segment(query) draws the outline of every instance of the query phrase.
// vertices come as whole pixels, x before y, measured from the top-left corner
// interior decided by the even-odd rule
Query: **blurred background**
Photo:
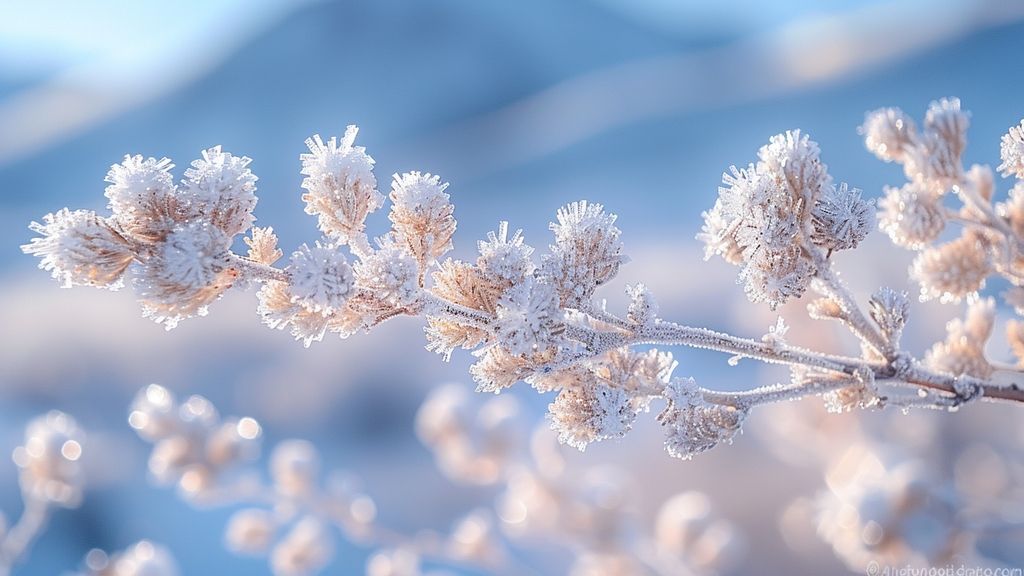
[[[763,334],[776,315],[745,301],[733,268],[718,260],[705,263],[695,235],[729,164],[747,164],[771,134],[799,127],[819,142],[833,176],[877,197],[883,185],[903,182],[900,167],[881,163],[866,151],[856,131],[866,110],[895,105],[920,118],[931,99],[957,95],[973,114],[966,162],[997,164],[999,137],[1024,115],[1024,3],[995,0],[800,1],[692,0],[345,1],[243,0],[161,3],[54,0],[0,3],[0,445],[0,454],[15,448],[30,417],[54,407],[69,412],[89,432],[88,489],[82,508],[59,513],[18,574],[54,574],[75,568],[89,548],[117,549],[144,537],[162,543],[175,553],[185,574],[267,573],[265,560],[233,557],[221,544],[229,509],[198,511],[146,481],[147,446],[125,425],[128,406],[137,388],[155,381],[180,394],[205,394],[226,414],[251,416],[262,422],[268,444],[289,437],[309,438],[323,451],[326,467],[351,470],[376,500],[382,522],[404,531],[445,528],[466,511],[494,500],[494,489],[459,486],[443,477],[413,432],[414,413],[430,389],[448,381],[471,388],[468,354],[456,354],[448,365],[426,349],[416,320],[398,320],[346,341],[329,338],[310,349],[260,325],[253,293],[230,293],[204,318],[189,320],[170,333],[142,317],[130,291],[61,290],[18,248],[31,237],[26,224],[64,206],[105,211],[103,175],[126,153],[172,157],[180,171],[209,145],[251,157],[259,182],[258,225],[273,225],[285,251],[316,238],[315,219],[302,211],[298,156],[310,134],[338,135],[356,123],[383,187],[393,172],[426,170],[448,179],[459,225],[454,256],[472,257],[476,241],[506,219],[540,250],[550,241],[547,225],[560,205],[586,197],[617,213],[631,263],[604,293],[613,308],[624,307],[621,287],[641,280],[650,286],[669,318],[752,336]],[[847,568],[816,534],[813,499],[827,488],[822,460],[802,444],[835,456],[872,435],[928,463],[938,481],[963,484],[969,462],[985,461],[985,475],[1004,478],[998,489],[1022,496],[1011,467],[1019,464],[1024,418],[1006,406],[972,405],[958,415],[876,414],[813,419],[820,401],[755,412],[746,431],[734,444],[687,462],[672,460],[662,451],[659,426],[646,416],[628,437],[569,456],[572,467],[614,466],[639,479],[633,507],[645,518],[675,492],[701,489],[743,535],[743,550],[725,571],[736,574],[841,573]],[[905,275],[911,255],[876,233],[860,251],[839,256],[840,268],[861,299],[883,283],[914,292]],[[729,368],[723,355],[678,349],[679,373],[711,388],[744,389],[789,377],[747,362]],[[943,336],[943,326],[961,307],[915,303],[906,346],[918,355]],[[793,342],[849,350],[855,345],[831,325],[809,325],[799,303],[784,309]],[[0,459],[0,508],[11,521],[21,507],[13,462]],[[360,573],[369,550],[343,544],[327,573]],[[529,422],[540,422],[549,399],[524,386],[515,391]],[[542,573],[565,574],[571,551],[545,551]],[[989,355],[1008,362],[1011,353],[997,330]],[[994,546],[987,556],[1013,565],[1013,546]],[[371,233],[384,233],[386,215],[371,218]],[[1019,515],[1022,499],[1002,504]],[[808,422],[793,437],[792,420]]]

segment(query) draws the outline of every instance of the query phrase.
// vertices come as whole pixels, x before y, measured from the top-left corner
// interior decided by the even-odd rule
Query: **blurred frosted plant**
[[[184,496],[200,501],[217,485],[223,475],[230,474],[239,464],[256,458],[259,453],[259,438],[262,432],[259,424],[251,418],[222,420],[213,405],[202,396],[191,396],[185,402],[177,403],[169,391],[153,383],[140,391],[133,402],[129,416],[129,423],[143,438],[155,444],[149,460],[149,469],[157,481],[165,484],[176,483]]]
[[[955,492],[936,483],[933,476],[919,463],[912,461],[886,465],[873,453],[854,447],[829,471],[828,480],[830,490],[819,497],[819,532],[851,570],[860,571],[871,562],[886,565],[938,566],[951,561],[958,554],[966,551],[968,527],[961,512],[962,505]]]
[[[897,245],[916,250],[934,241],[942,232],[946,223],[946,217],[938,195],[917,183],[911,182],[899,188],[886,187],[886,193],[879,203],[882,210],[879,216],[880,227]]]
[[[913,120],[897,108],[882,108],[867,114],[864,124],[859,128],[859,132],[865,137],[865,143],[868,149],[881,159],[888,162],[895,161],[902,161],[906,154],[908,148],[912,147],[918,138]]]
[[[476,357],[470,371],[479,391],[499,393],[522,381],[552,398],[549,420],[561,439],[582,450],[590,443],[623,436],[642,412],[667,404],[660,414],[670,455],[687,458],[735,438],[752,408],[811,395],[822,396],[837,411],[893,405],[951,409],[973,399],[1024,401],[1020,369],[1003,370],[998,381],[988,374],[952,374],[950,364],[917,358],[900,347],[908,310],[904,301],[889,294],[862,305],[849,290],[835,266],[835,253],[857,248],[876,225],[872,205],[857,188],[833,181],[816,142],[798,129],[775,135],[757,151],[756,163],[728,169],[700,235],[708,257],[718,255],[739,268],[738,278],[750,300],[775,308],[811,292],[810,317],[837,321],[860,341],[853,355],[834,354],[789,344],[782,321],[761,338],[746,338],[662,319],[653,293],[640,283],[628,288],[622,316],[596,294],[629,261],[616,214],[584,199],[558,208],[547,253],[539,254],[505,222],[477,243],[478,255],[468,262],[449,257],[457,225],[450,187],[440,176],[415,171],[394,175],[387,199],[378,191],[373,159],[355,143],[356,127],[349,127],[342,138],[311,138],[301,159],[307,213],[316,216],[323,239],[302,245],[281,268],[282,251],[271,228],[252,228],[256,180],[247,160],[211,147],[187,170],[182,184],[174,185],[170,161],[129,156],[109,173],[110,217],[62,211],[31,227],[40,235],[22,248],[63,284],[114,285],[127,265],[146,314],[170,328],[185,318],[201,315],[231,287],[259,286],[257,310],[267,327],[285,330],[307,346],[331,333],[346,338],[400,315],[424,318],[427,347],[447,360],[459,348]],[[1024,188],[1017,189],[1006,202],[994,204],[994,173],[986,167],[962,168],[968,116],[955,98],[933,102],[919,131],[900,110],[886,109],[870,114],[862,128],[868,147],[883,159],[903,163],[909,184],[888,190],[881,202],[880,226],[899,244],[921,251],[912,270],[924,297],[950,301],[973,297],[995,273],[1023,289]],[[790,381],[751,390],[719,392],[671,375],[676,364],[665,350],[636,351],[651,346],[690,346],[726,353],[733,364],[747,358],[791,367]],[[184,478],[195,447],[181,440],[162,446],[159,458],[171,478]],[[390,200],[389,229],[370,245],[366,219]],[[959,240],[932,246],[948,223],[966,226]],[[465,457],[445,459],[452,470],[477,468],[472,450]],[[1019,131],[1010,131],[1005,161],[1012,167]],[[246,256],[233,253],[234,237],[248,231]],[[944,205],[955,194],[965,205],[957,212]]]
[[[464,387],[453,384],[436,388],[421,406],[416,417],[416,431],[421,441],[432,449],[441,471],[455,480],[476,484],[491,484],[501,477],[518,457],[517,451],[521,449],[517,438],[523,432],[518,405],[512,397],[495,397],[482,403],[474,402]]]
[[[34,419],[26,426],[24,444],[14,450],[12,458],[19,471],[19,481],[24,505],[21,515],[15,523],[8,528],[0,514],[0,575],[7,576],[18,561],[24,557],[38,536],[43,532],[55,508],[77,508],[81,501],[85,478],[80,468],[80,460],[83,454],[84,435],[72,418],[64,413],[54,410]]]
[[[75,576],[177,576],[181,573],[171,553],[164,547],[146,540],[142,540],[117,553],[110,555],[98,549],[93,549],[85,556],[84,569]]]
[[[968,229],[961,237],[948,243],[922,250],[911,266],[911,277],[921,284],[921,300],[937,298],[944,302],[956,302],[965,297],[975,294],[985,286],[985,281],[992,269],[986,247],[984,238]]]
[[[657,554],[672,558],[684,558],[688,564],[699,572],[718,572],[729,569],[742,554],[743,543],[734,526],[716,514],[709,498],[703,493],[691,491],[677,494],[663,503],[657,513],[654,532]]]
[[[926,113],[923,132],[907,131],[901,145],[908,153],[897,158],[879,152],[878,138],[868,126],[884,122],[877,112],[870,115],[863,131],[867,148],[883,159],[903,162],[909,182],[899,188],[887,188],[881,203],[880,226],[896,244],[919,252],[911,268],[911,277],[921,284],[921,299],[938,298],[944,302],[957,302],[982,290],[990,276],[1000,276],[1017,287],[1024,285],[1024,275],[1021,271],[1024,254],[1024,205],[1021,201],[1020,182],[1010,191],[1006,202],[995,202],[994,174],[990,167],[976,165],[965,170],[961,159],[965,148],[969,114],[962,110],[959,99],[951,98],[933,102]],[[1000,171],[1004,177],[1024,177],[1022,167],[1022,127],[1014,126],[1002,137]],[[934,245],[947,223],[960,225],[964,228],[958,239],[939,245]],[[954,195],[959,202],[959,210],[949,207],[948,199]],[[901,110],[889,109],[890,114],[905,118]]]
[[[322,572],[333,560],[338,536],[358,546],[388,550],[397,548],[416,561],[412,574],[418,576],[419,558],[451,566],[467,565],[487,568],[497,566],[505,559],[502,543],[489,516],[478,510],[460,521],[449,535],[423,531],[414,537],[403,535],[378,525],[375,501],[357,489],[357,480],[338,471],[324,476],[319,450],[306,440],[284,440],[269,453],[267,481],[256,470],[241,465],[254,458],[260,449],[261,427],[252,417],[221,420],[209,401],[194,395],[181,404],[164,388],[153,384],[138,392],[129,415],[129,423],[143,439],[154,444],[149,465],[156,481],[176,480],[183,498],[203,506],[239,506],[226,523],[224,545],[235,554],[266,557],[272,572],[278,576],[314,575]],[[460,409],[462,388],[440,388],[448,391],[425,404],[417,421],[420,436],[437,446],[441,469],[456,479],[478,483],[493,483],[506,473],[505,466],[513,461],[512,452],[520,449],[516,431],[518,407],[511,397],[493,398],[482,411]],[[406,574],[383,571],[386,560],[370,560],[368,574]],[[95,576],[120,575],[120,572],[99,572]]]
[[[956,375],[966,375],[984,378],[990,377],[994,369],[984,355],[984,345],[992,334],[995,318],[995,299],[988,298],[971,302],[964,319],[955,319],[946,324],[947,335],[945,340],[936,344],[926,353],[925,363],[937,370]]]
[[[522,446],[525,435],[516,431],[522,424],[514,397],[482,399],[469,396],[464,389],[450,384],[431,391],[416,419],[419,435],[451,478],[464,483],[498,485],[502,491],[491,510],[477,509],[458,522],[448,540],[449,549],[479,560],[482,565],[496,569],[513,556],[528,554],[534,542],[551,540],[575,553],[571,573],[618,574],[628,566],[644,574],[703,574],[722,569],[741,555],[736,529],[706,507],[700,519],[692,518],[693,526],[684,534],[666,527],[673,521],[683,522],[669,502],[656,526],[635,512],[641,493],[626,471],[607,466],[582,468],[568,466],[561,447],[542,425],[537,427],[528,446]],[[501,401],[502,413],[512,415],[517,425],[500,427],[511,432],[504,437],[492,474],[465,474],[446,466],[443,462],[467,451],[465,447],[493,435],[494,426],[485,415],[493,412]],[[692,492],[689,497],[707,500],[706,496]],[[400,571],[379,574],[406,574]]]

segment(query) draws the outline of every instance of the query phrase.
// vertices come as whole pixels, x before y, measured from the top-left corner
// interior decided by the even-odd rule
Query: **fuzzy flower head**
[[[305,244],[292,254],[289,265],[286,269],[290,276],[289,291],[294,302],[312,312],[317,312],[327,316],[342,308],[351,294],[354,283],[354,273],[343,253],[331,244],[323,244],[318,241],[312,248]]]
[[[112,227],[110,223],[93,212],[84,210],[70,211],[66,209],[44,216],[42,223],[32,222],[30,229],[40,235],[21,247],[24,253],[41,258],[39,268],[50,272],[53,278],[59,281],[63,287],[82,285],[116,289],[122,285],[121,278],[135,256],[128,241]]]
[[[879,202],[880,209],[879,220],[880,228],[898,245],[914,250],[917,250],[937,239],[945,227],[946,220],[939,196],[918,183],[911,182],[899,188],[885,187],[885,195]]]
[[[843,183],[838,187],[829,187],[818,201],[812,213],[813,224],[812,241],[819,246],[831,250],[854,249],[874,228],[875,220],[873,201],[861,199],[861,190],[854,188],[850,189]]]
[[[379,241],[379,249],[364,257],[354,268],[356,285],[372,292],[392,306],[403,307],[412,304],[420,293],[419,278],[419,270],[416,260],[402,247],[397,245],[389,236]]]
[[[557,336],[561,333],[563,313],[559,307],[559,298],[554,286],[548,281],[530,276],[507,290],[499,301],[496,312],[495,330],[500,344],[514,355],[526,355],[548,350],[557,344]]]
[[[381,207],[385,198],[377,191],[377,184],[373,171],[374,161],[366,152],[364,147],[353,145],[359,128],[351,124],[340,141],[333,136],[325,143],[318,134],[305,141],[310,153],[301,155],[303,180],[302,187],[307,191],[303,196],[308,214],[317,215],[320,229],[327,236],[346,243],[351,235],[362,232],[367,215]]]
[[[1012,126],[1008,131],[1001,139],[1000,155],[1002,162],[998,169],[1003,176],[1007,177],[1013,175],[1020,179],[1024,179],[1024,120],[1022,120],[1018,126]]]
[[[859,133],[864,136],[867,149],[885,162],[900,161],[904,158],[906,149],[913,145],[917,138],[915,125],[912,120],[901,110],[897,108],[882,108],[866,114],[865,121],[859,129]]]
[[[414,171],[394,176],[390,197],[393,203],[389,217],[393,225],[396,240],[406,245],[409,251],[417,260],[422,268],[438,259],[452,248],[452,237],[456,228],[456,222],[453,216],[454,209],[450,201],[450,196],[445,192],[449,184],[441,181],[439,176]]]
[[[588,444],[610,438],[621,438],[630,430],[637,414],[629,394],[623,389],[605,385],[595,378],[590,378],[576,386],[564,389],[549,406],[548,416],[552,429],[558,433],[559,441],[583,451]]]
[[[26,428],[24,445],[14,450],[13,459],[19,470],[19,483],[26,498],[38,499],[68,508],[76,507],[81,500],[83,483],[79,462],[82,453],[83,435],[75,422],[70,416],[58,411],[52,411],[31,421]]]
[[[532,274],[535,267],[531,258],[534,249],[524,243],[521,229],[516,231],[510,239],[508,235],[508,222],[502,220],[497,231],[488,232],[487,240],[478,242],[479,256],[477,260],[477,266],[487,278],[500,282],[508,282],[515,283]]]
[[[923,251],[915,258],[910,270],[911,277],[921,284],[921,301],[939,298],[943,303],[958,302],[963,298],[973,294],[985,287],[986,278],[991,271],[991,262],[983,238],[968,230],[963,233],[960,238],[934,248],[929,248]]]
[[[180,320],[197,315],[205,315],[209,304],[217,299],[230,287],[235,275],[227,266],[226,258],[230,240],[221,230],[201,221],[193,221],[175,229],[157,248],[157,252],[135,270],[134,286],[142,301],[145,315],[164,325],[169,329],[175,327]]]
[[[721,443],[731,443],[734,436],[739,432],[746,417],[746,411],[729,406],[708,403],[703,398],[699,389],[693,379],[675,378],[665,388],[664,395],[668,405],[658,416],[658,420],[664,428],[666,433],[665,448],[671,456],[682,459],[689,459],[696,455],[711,449]]]
[[[255,219],[252,214],[257,202],[255,193],[257,178],[248,167],[252,160],[246,156],[239,157],[223,151],[219,145],[202,151],[202,158],[193,161],[190,168],[186,169],[180,189],[190,211],[221,230],[228,236],[234,236],[248,230]]]
[[[565,306],[576,306],[590,298],[596,288],[612,279],[617,273],[620,265],[629,260],[624,254],[619,230],[614,224],[618,216],[606,212],[601,204],[578,201],[560,208],[557,213],[557,223],[551,223],[550,227],[555,236],[555,244],[550,246],[551,253],[544,258],[544,271],[555,283]]]

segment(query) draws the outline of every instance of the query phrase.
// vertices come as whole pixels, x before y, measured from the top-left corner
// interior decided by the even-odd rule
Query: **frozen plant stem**
[[[667,404],[660,414],[669,453],[685,458],[733,438],[752,406],[820,394],[834,410],[901,405],[952,409],[976,399],[1024,402],[1024,375],[1009,372],[1010,384],[995,383],[982,347],[994,323],[992,305],[974,300],[988,273],[997,272],[1018,284],[1017,304],[1024,310],[1024,292],[1019,255],[1024,223],[1024,185],[1004,205],[992,205],[991,170],[959,166],[967,120],[957,101],[942,100],[930,108],[923,136],[893,111],[871,115],[864,128],[869,148],[886,159],[904,162],[912,183],[881,200],[881,227],[898,243],[920,250],[937,238],[947,216],[937,197],[951,189],[966,204],[957,217],[972,224],[962,240],[922,252],[911,273],[922,285],[922,297],[973,298],[966,318],[949,323],[947,338],[919,360],[899,346],[910,306],[905,293],[882,287],[862,308],[833,268],[831,255],[856,248],[875,226],[876,207],[855,188],[833,181],[815,143],[798,130],[776,135],[758,151],[756,163],[728,171],[700,235],[708,257],[719,256],[738,267],[748,299],[774,308],[811,291],[821,296],[807,306],[811,318],[837,320],[862,342],[858,355],[844,356],[789,345],[783,319],[760,339],[744,338],[660,319],[654,297],[644,285],[628,287],[628,312],[623,318],[608,311],[595,294],[627,261],[614,215],[585,200],[563,206],[550,226],[555,241],[538,261],[519,230],[512,234],[504,221],[479,244],[476,262],[449,259],[456,224],[447,184],[437,176],[418,172],[395,174],[388,197],[378,191],[373,159],[355,141],[357,129],[351,126],[341,138],[307,140],[310,152],[301,156],[306,213],[316,216],[323,239],[294,251],[283,266],[274,266],[284,255],[271,228],[253,228],[256,178],[248,168],[250,160],[212,147],[175,184],[169,160],[128,156],[107,174],[110,216],[64,209],[30,226],[40,235],[22,248],[63,284],[119,288],[127,275],[141,297],[144,313],[169,329],[183,319],[206,314],[208,306],[233,286],[259,285],[259,312],[267,327],[286,330],[308,346],[330,332],[346,337],[400,315],[424,317],[429,348],[447,358],[459,347],[478,357],[471,371],[480,391],[499,392],[523,380],[541,392],[558,391],[548,416],[562,439],[575,446],[624,435],[655,399]],[[741,394],[711,391],[671,374],[677,365],[668,352],[636,349],[649,344],[701,348],[730,354],[730,364],[744,357],[792,367],[792,382]],[[1024,136],[1014,129],[1004,140],[1004,173],[1024,174]],[[391,229],[370,244],[366,218],[388,201]],[[246,256],[230,252],[234,237],[246,233]],[[1017,346],[1024,354],[1024,326]]]
[[[49,505],[40,499],[30,498],[25,501],[25,507],[18,521],[8,531],[0,543],[0,576],[7,576],[16,562],[25,554],[37,537],[41,534],[47,523],[51,512]]]

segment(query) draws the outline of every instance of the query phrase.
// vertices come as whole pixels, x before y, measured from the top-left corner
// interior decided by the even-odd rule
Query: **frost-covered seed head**
[[[874,293],[870,299],[870,315],[887,339],[895,345],[899,343],[909,312],[909,300],[906,292],[899,292],[887,287],[883,287]]]
[[[867,149],[881,159],[887,162],[903,160],[906,149],[913,145],[917,137],[913,121],[901,110],[897,108],[882,108],[866,114],[865,121],[859,129],[859,133],[864,136]]]
[[[939,246],[922,251],[915,259],[910,270],[910,276],[922,286],[920,296],[923,301],[938,298],[944,303],[959,302],[961,298],[971,295],[984,287],[986,279],[991,270],[991,262],[983,240],[971,231],[965,231],[960,238]]]
[[[626,292],[630,299],[627,312],[627,320],[641,326],[647,326],[652,324],[657,318],[659,307],[652,293],[642,282],[635,285],[626,287]]]
[[[614,214],[606,213],[602,205],[579,201],[560,208],[557,213],[557,223],[551,223],[550,227],[555,236],[555,244],[550,246],[551,253],[544,258],[543,268],[546,275],[553,279],[564,305],[573,307],[590,298],[596,287],[609,281],[616,275],[620,266],[629,260],[624,254],[619,230],[614,224],[617,218]]]
[[[184,288],[193,290],[205,287],[215,282],[219,273],[224,270],[226,254],[229,246],[229,239],[222,231],[203,222],[196,221],[187,224],[171,233],[160,247],[160,276],[166,282],[179,285]]]
[[[894,243],[913,250],[917,250],[937,239],[945,227],[946,220],[939,197],[919,184],[912,182],[898,188],[886,187],[884,196],[880,201],[879,227],[887,234]]]
[[[498,302],[494,326],[500,345],[515,355],[524,355],[547,350],[557,344],[557,336],[562,330],[562,312],[559,306],[559,298],[554,286],[550,282],[530,276],[508,289]]]
[[[255,193],[257,178],[248,167],[252,160],[246,156],[239,157],[223,151],[219,145],[202,151],[202,158],[193,161],[190,168],[185,170],[180,191],[191,212],[221,230],[228,236],[234,236],[248,230],[254,221],[253,212],[257,202]]]
[[[351,124],[340,141],[333,136],[325,143],[318,134],[305,141],[310,153],[301,155],[303,180],[302,186],[307,192],[302,196],[306,204],[305,212],[318,216],[319,229],[327,236],[344,243],[348,241],[351,235],[363,232],[367,215],[383,206],[384,196],[377,191],[377,184],[373,171],[374,161],[366,152],[364,147],[353,145],[359,128]]]
[[[393,307],[403,307],[412,304],[420,294],[419,277],[419,267],[414,257],[402,247],[388,238],[381,241],[378,249],[367,255],[361,261],[356,263],[354,269],[356,286],[370,291]]]
[[[165,325],[168,330],[176,326],[182,319],[206,314],[208,305],[218,299],[231,285],[237,275],[228,268],[227,256],[230,240],[221,230],[201,221],[191,221],[177,228],[167,236],[165,241],[157,245],[155,254],[135,268],[134,287],[143,302],[143,315]]]
[[[831,250],[839,250],[855,248],[873,229],[875,224],[874,201],[861,199],[861,190],[854,188],[850,189],[843,183],[838,187],[829,187],[817,202],[812,213],[813,224],[812,241],[819,246]]]
[[[682,459],[689,459],[696,455],[711,449],[723,442],[729,443],[740,430],[747,413],[734,407],[708,403],[704,400],[700,391],[692,378],[675,378],[665,387],[664,394],[668,406],[658,415],[658,420],[664,428],[666,436],[665,448],[671,456]]]
[[[290,277],[288,288],[294,302],[311,311],[327,316],[342,308],[351,294],[354,282],[354,273],[345,256],[338,248],[330,244],[323,244],[318,241],[312,248],[305,244],[292,254],[287,271]]]
[[[24,253],[41,258],[39,268],[50,272],[53,278],[59,281],[63,287],[82,285],[116,289],[122,285],[122,276],[135,257],[130,244],[108,221],[87,210],[70,211],[65,208],[55,213],[44,215],[42,223],[32,222],[30,229],[40,235],[21,247]]]
[[[393,203],[389,217],[393,225],[396,240],[406,246],[423,268],[442,256],[452,248],[452,238],[456,228],[456,222],[453,216],[454,209],[450,201],[450,197],[445,191],[448,187],[448,183],[442,182],[439,176],[414,171],[394,176],[390,197]]]
[[[547,416],[553,429],[558,433],[559,441],[583,451],[588,444],[606,439],[623,437],[631,428],[637,415],[629,394],[623,389],[606,385],[592,378],[578,386],[564,389],[549,406]]]
[[[760,148],[758,154],[759,160],[758,171],[772,177],[778,187],[787,190],[797,209],[803,211],[810,209],[821,195],[832,184],[832,179],[827,170],[827,166],[820,161],[820,149],[817,143],[799,130],[793,130],[771,137],[769,143]]]
[[[84,481],[79,464],[83,449],[83,435],[74,420],[67,414],[54,410],[31,421],[25,429],[25,443],[14,450],[13,459],[19,470],[19,483],[25,497],[44,501],[60,506],[71,508],[77,507],[81,499]]]
[[[1020,179],[1024,179],[1024,120],[1022,120],[1019,125],[1010,127],[1007,133],[1003,135],[1001,140],[1000,155],[1002,162],[998,168],[1001,174],[1005,177],[1013,175]]]
[[[144,158],[140,155],[126,155],[122,163],[112,165],[105,179],[110,185],[106,187],[105,194],[109,201],[109,207],[117,218],[127,220],[134,219],[152,198],[173,195],[177,191],[170,171],[174,166],[168,158]]]
[[[501,221],[497,232],[488,232],[487,240],[478,242],[479,256],[477,260],[477,265],[485,277],[500,282],[518,282],[533,273],[535,267],[531,259],[534,249],[523,242],[522,230],[516,230],[512,237],[508,238],[508,222]]]

